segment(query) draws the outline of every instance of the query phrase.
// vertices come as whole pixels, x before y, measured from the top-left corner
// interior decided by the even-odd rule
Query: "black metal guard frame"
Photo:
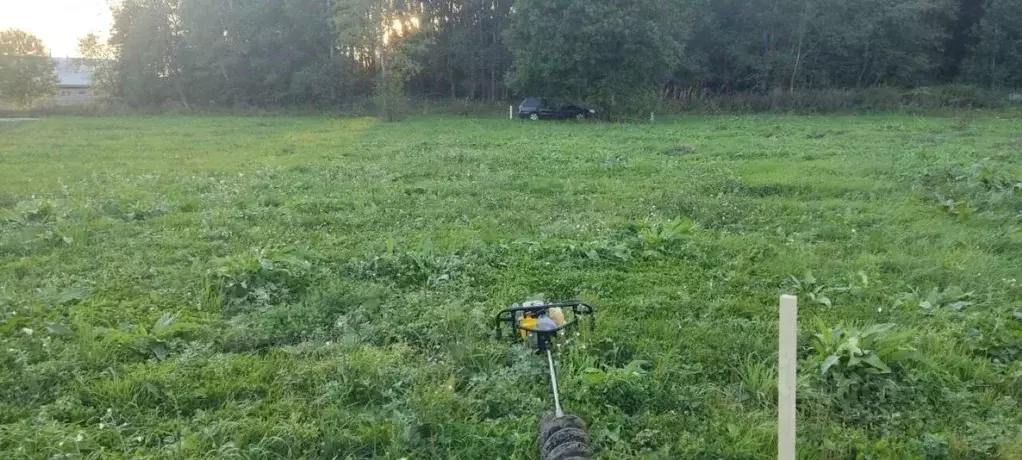
[[[595,309],[590,305],[578,300],[571,300],[524,306],[514,306],[499,312],[496,316],[496,328],[498,338],[502,337],[501,330],[501,323],[505,323],[513,331],[524,331],[537,334],[537,348],[541,351],[545,350],[550,340],[559,332],[577,326],[583,316],[588,316],[590,329],[595,328]],[[571,320],[556,328],[542,330],[519,325],[519,321],[527,314],[538,316],[545,314],[550,308],[558,308],[571,311]],[[516,341],[523,340],[516,334],[512,334]]]

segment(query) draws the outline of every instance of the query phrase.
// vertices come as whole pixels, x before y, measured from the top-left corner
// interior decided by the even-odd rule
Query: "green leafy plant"
[[[398,253],[394,251],[392,242],[387,242],[387,253],[349,262],[347,270],[359,279],[392,282],[403,287],[432,287],[437,288],[468,277],[468,271],[486,263],[475,254],[467,253],[440,255],[435,255],[432,243],[427,237],[420,251]]]
[[[260,251],[254,256],[233,257],[219,261],[218,266],[207,273],[208,280],[204,296],[207,300],[221,299],[233,308],[247,304],[262,305],[275,304],[289,299],[305,290],[310,282],[312,264],[292,251],[285,250],[277,252]],[[214,294],[212,286],[217,287]]]
[[[25,220],[31,222],[38,222],[51,220],[55,214],[56,210],[55,204],[48,200],[40,200],[31,202],[31,205],[25,208],[23,215]]]
[[[1022,192],[1022,183],[1016,173],[995,160],[987,158],[983,161],[967,165],[957,164],[946,166],[933,171],[928,171],[921,176],[920,183],[927,191],[928,196],[933,199],[951,216],[961,219],[977,216],[998,221],[1011,221],[1018,222],[1018,209],[1019,197]]]
[[[634,360],[622,367],[605,366],[595,367],[589,367],[582,370],[581,377],[581,385],[578,396],[586,396],[598,398],[606,404],[616,405],[626,411],[633,412],[644,406],[644,402],[648,395],[646,389],[649,361]]]
[[[666,222],[645,219],[628,224],[625,228],[627,238],[631,240],[629,245],[637,252],[645,256],[657,257],[663,255],[675,253],[679,250],[686,237],[690,236],[696,227],[694,222],[684,219],[678,219]]]
[[[797,294],[803,295],[815,303],[829,307],[833,306],[830,298],[826,293],[830,288],[818,282],[811,272],[807,272],[801,279],[793,275],[788,275],[791,281]]]
[[[957,201],[953,199],[945,198],[942,196],[938,195],[937,199],[941,206],[949,215],[964,219],[971,217],[974,213],[973,208],[969,206],[969,204],[961,200]]]
[[[894,308],[903,307],[918,307],[921,311],[929,313],[941,309],[947,309],[953,311],[960,311],[973,304],[971,300],[975,293],[971,291],[967,292],[957,286],[949,286],[942,290],[938,287],[934,287],[924,295],[917,289],[913,289],[898,296],[893,303]]]
[[[811,362],[818,367],[820,375],[826,376],[833,373],[845,377],[854,374],[884,374],[892,371],[873,350],[874,345],[882,338],[883,334],[891,330],[895,325],[890,323],[876,325],[862,331],[837,328],[818,327],[818,332],[813,335],[812,348],[813,352]]]
[[[148,356],[163,360],[170,354],[175,340],[197,329],[196,325],[185,322],[179,322],[176,315],[164,314],[159,318],[148,328],[139,325],[125,324],[118,329],[113,330],[102,327],[96,327],[85,325],[73,328],[68,325],[60,323],[54,323],[46,325],[46,330],[50,335],[67,339],[71,339],[77,336],[81,339],[91,341],[105,336],[114,342],[123,344],[143,356]]]

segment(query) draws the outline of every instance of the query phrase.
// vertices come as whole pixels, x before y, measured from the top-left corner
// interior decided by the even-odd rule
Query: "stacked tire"
[[[545,460],[581,460],[595,458],[586,430],[586,425],[582,419],[573,415],[565,415],[557,418],[549,414],[541,420],[539,433],[540,459]]]

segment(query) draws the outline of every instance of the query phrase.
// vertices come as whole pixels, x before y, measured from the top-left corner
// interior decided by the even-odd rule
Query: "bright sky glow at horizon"
[[[111,22],[110,7],[111,0],[0,0],[0,30],[15,28],[24,30],[40,38],[53,57],[77,57],[77,44],[79,39],[89,33],[95,33],[104,38],[108,36]]]

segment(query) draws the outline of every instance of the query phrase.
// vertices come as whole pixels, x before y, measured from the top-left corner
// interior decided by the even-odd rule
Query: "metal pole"
[[[551,384],[553,392],[555,407],[555,417],[562,417],[564,413],[560,404],[556,374],[554,363],[550,349],[548,347],[546,351],[548,360],[550,377]]]

